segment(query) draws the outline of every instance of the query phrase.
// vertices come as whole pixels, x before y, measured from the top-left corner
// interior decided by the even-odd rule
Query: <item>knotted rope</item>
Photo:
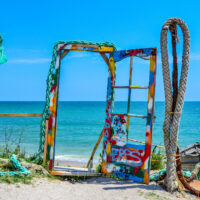
[[[0,176],[4,176],[9,175],[9,176],[20,175],[28,175],[32,173],[27,169],[21,165],[17,159],[16,155],[14,154],[13,154],[10,159],[10,160],[12,164],[18,171],[4,172],[0,172]]]
[[[165,23],[162,28],[161,35],[161,45],[162,63],[164,84],[165,94],[165,118],[163,127],[164,135],[164,140],[166,152],[167,160],[167,174],[166,178],[168,190],[172,192],[178,188],[177,178],[179,179],[183,186],[187,189],[193,194],[200,196],[200,191],[197,190],[189,185],[182,172],[182,168],[179,151],[178,142],[179,124],[183,106],[187,80],[189,65],[190,41],[190,36],[188,28],[184,21],[178,18],[169,18]],[[179,25],[183,33],[183,45],[182,66],[180,79],[178,88],[178,81],[177,58],[176,51],[177,29],[176,25]],[[168,58],[167,39],[167,35],[169,29],[172,36],[173,60],[173,93],[172,90]]]
[[[184,21],[178,18],[169,18],[164,24],[162,28],[161,35],[161,44],[162,64],[164,84],[165,94],[165,118],[163,127],[164,135],[164,140],[167,158],[167,186],[169,191],[173,191],[178,187],[176,179],[177,175],[176,174],[176,152],[177,150],[178,136],[180,119],[184,102],[184,98],[185,94],[187,79],[189,64],[190,42],[190,36],[188,28]],[[168,43],[167,39],[167,35],[169,28],[172,34],[171,27],[175,25],[179,25],[183,33],[183,46],[182,65],[181,74],[179,83],[177,99],[173,110],[173,102],[172,87],[171,83],[169,66],[168,55],[167,43]]]

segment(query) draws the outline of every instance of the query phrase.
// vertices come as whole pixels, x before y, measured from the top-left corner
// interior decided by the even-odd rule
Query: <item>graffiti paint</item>
[[[49,170],[53,172],[55,155],[56,136],[57,122],[57,110],[58,106],[59,86],[59,80],[60,68],[61,56],[62,54],[65,50],[70,51],[79,51],[96,52],[107,53],[111,53],[114,51],[114,47],[83,44],[71,44],[67,42],[65,43],[61,43],[57,44],[57,49],[56,53],[57,53],[54,70],[53,69],[52,75],[50,95],[49,114],[48,134],[47,139],[47,159],[49,162]],[[107,124],[110,124],[109,120]],[[110,90],[111,92],[111,87]]]
[[[155,84],[156,76],[156,49],[152,48],[147,48],[145,49],[137,49],[116,51],[110,56],[109,63],[109,76],[107,89],[107,104],[106,111],[105,128],[104,126],[105,133],[103,147],[103,155],[102,170],[104,174],[112,174],[115,176],[125,179],[132,180],[138,182],[149,183],[150,162],[151,154],[151,145],[152,133],[154,110]],[[141,58],[150,60],[150,70],[148,92],[148,100],[146,128],[146,140],[145,145],[137,145],[129,144],[127,138],[128,140],[129,118],[129,113],[125,114],[113,114],[112,109],[114,102],[114,96],[115,72],[115,63],[121,60],[131,56],[136,56]],[[140,86],[128,86],[131,88],[137,88]]]
[[[149,181],[150,158],[151,148],[151,142],[153,121],[154,109],[155,82],[156,68],[156,49],[151,48],[145,49],[137,49],[118,51],[114,51],[113,47],[93,45],[71,44],[67,43],[61,43],[57,45],[57,55],[54,69],[52,73],[49,112],[48,138],[47,160],[49,160],[49,169],[54,175],[59,174],[53,171],[54,165],[56,136],[57,120],[57,111],[59,91],[59,79],[61,56],[64,51],[81,51],[110,53],[109,64],[109,68],[107,90],[107,101],[105,122],[104,131],[103,154],[102,171],[106,174],[112,174],[120,178],[132,180],[138,182],[148,183]],[[128,132],[129,116],[123,114],[117,115],[112,115],[114,104],[114,90],[113,86],[115,86],[115,64],[121,60],[130,56],[138,56],[138,57],[150,60],[150,71],[148,91],[148,105],[147,112],[146,135],[146,141],[145,145],[134,145],[128,143]],[[139,86],[135,86],[131,88],[136,88]]]

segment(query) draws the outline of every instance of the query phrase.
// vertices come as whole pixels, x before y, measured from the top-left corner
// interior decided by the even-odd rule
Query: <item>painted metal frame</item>
[[[106,63],[107,64],[109,63],[108,59],[106,55],[106,53],[111,54],[114,50],[114,48],[112,47],[96,45],[84,44],[64,44],[62,43],[57,45],[57,54],[55,68],[53,73],[52,84],[50,94],[50,100],[49,113],[50,111],[48,125],[47,148],[47,159],[49,162],[49,170],[55,175],[62,175],[61,173],[54,171],[55,148],[56,140],[57,119],[58,101],[59,91],[60,71],[61,60],[71,51],[78,51],[95,52],[100,53],[100,54]]]
[[[154,100],[155,94],[156,72],[156,60],[157,52],[155,48],[148,48],[144,49],[136,49],[128,50],[116,51],[112,53],[109,59],[109,71],[107,91],[107,100],[106,115],[104,131],[103,153],[102,170],[104,174],[111,174],[117,177],[125,179],[131,180],[148,184],[149,180],[150,165],[151,153],[152,133],[154,114]],[[132,74],[132,70],[133,58],[135,56],[145,59],[150,60],[150,68],[149,83],[148,87],[144,87],[134,86],[131,85]],[[146,119],[146,140],[145,145],[132,144],[128,143],[129,119],[131,117],[137,117]],[[140,116],[129,113],[130,111],[130,104],[131,90],[134,89],[148,89],[148,101],[147,116]],[[130,69],[129,86],[115,86],[115,77],[116,75],[115,64],[121,60],[130,56]],[[128,101],[128,108],[126,114],[119,114],[113,113],[114,109],[114,92],[115,88],[129,88]]]
[[[123,51],[114,51],[114,47],[84,44],[64,44],[62,43],[57,45],[57,54],[55,66],[51,83],[50,101],[49,112],[47,144],[47,159],[49,162],[49,169],[53,175],[66,175],[66,173],[54,170],[55,149],[56,139],[57,117],[60,72],[61,60],[71,51],[77,51],[96,52],[100,54],[108,66],[107,102],[104,132],[103,155],[102,170],[104,174],[112,174],[119,177],[145,183],[149,183],[149,178],[151,150],[151,143],[154,109],[155,84],[156,72],[156,57],[157,53],[155,48],[129,50]],[[132,72],[130,73],[129,82],[129,86],[115,86],[115,75],[116,77],[115,63],[127,57],[131,57],[131,70],[134,56],[150,60],[150,67],[149,86],[147,87],[131,86],[131,80]],[[148,89],[148,112],[147,116],[137,116],[129,113],[130,109],[129,107],[126,114],[117,114],[113,113],[114,103],[114,92],[115,88],[129,88],[129,105],[130,103],[131,89]],[[144,145],[133,145],[128,143],[129,117],[139,117],[147,119],[146,144]],[[110,55],[109,60],[106,54],[107,52]]]

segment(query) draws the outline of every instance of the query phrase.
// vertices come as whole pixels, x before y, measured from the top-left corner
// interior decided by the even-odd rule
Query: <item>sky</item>
[[[83,40],[95,42],[103,42],[108,41],[114,43],[119,50],[152,47],[157,47],[158,51],[157,70],[156,101],[164,101],[164,91],[162,73],[160,45],[160,34],[162,26],[167,19],[171,17],[178,17],[184,20],[188,25],[191,37],[190,67],[188,77],[185,101],[200,101],[200,84],[199,80],[200,72],[200,22],[199,1],[170,1],[162,1],[158,0],[154,1],[125,1],[112,0],[90,1],[86,0],[82,1],[67,1],[37,0],[31,1],[20,0],[16,1],[12,0],[6,1],[0,0],[1,6],[0,19],[0,33],[3,37],[4,41],[4,52],[8,58],[8,63],[0,65],[0,101],[45,101],[46,81],[52,54],[52,50],[54,43],[60,40]],[[60,93],[59,100],[66,101],[104,101],[106,97],[107,73],[107,66],[99,55],[94,53],[76,52],[71,52],[66,57],[61,64]],[[144,86],[148,81],[148,70],[149,65],[138,59],[134,59],[133,66],[133,84]],[[128,81],[129,59],[121,61],[117,66],[117,84],[125,85]],[[144,91],[138,91],[134,90],[132,94],[132,100],[141,101],[147,100],[147,93]],[[127,91],[116,91],[116,100],[122,101],[127,99]],[[180,44],[178,44],[179,70],[181,66],[182,38],[182,34],[179,29]],[[169,35],[169,53],[171,57],[171,39]]]

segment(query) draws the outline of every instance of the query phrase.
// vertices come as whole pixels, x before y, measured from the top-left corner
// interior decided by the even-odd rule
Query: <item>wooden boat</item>
[[[182,165],[183,170],[186,170],[193,171],[195,166],[199,161],[200,163],[200,142],[198,142],[192,145],[190,145],[181,150],[180,153],[181,157]]]

